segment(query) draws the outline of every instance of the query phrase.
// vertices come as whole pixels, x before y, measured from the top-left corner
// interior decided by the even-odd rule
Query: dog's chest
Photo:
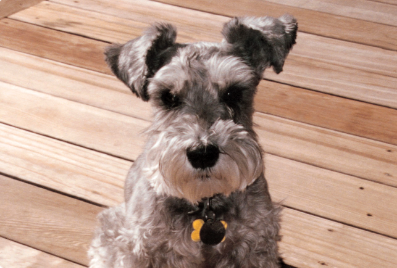
[[[168,201],[163,203],[167,206],[166,212],[168,216],[170,228],[173,233],[184,233],[186,241],[200,245],[212,247],[224,242],[226,239],[229,224],[235,225],[236,220],[238,217],[235,206],[231,205],[228,199],[222,196],[217,196],[213,198],[208,198],[195,205],[190,204],[180,199],[170,198]]]

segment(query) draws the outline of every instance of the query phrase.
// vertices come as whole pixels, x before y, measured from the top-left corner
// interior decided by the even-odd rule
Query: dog
[[[264,175],[263,152],[253,128],[253,100],[265,69],[272,67],[277,74],[282,71],[285,59],[295,42],[297,31],[297,21],[290,15],[286,14],[278,18],[266,17],[235,17],[224,25],[222,32],[224,39],[219,43],[202,42],[192,43],[176,43],[176,27],[166,23],[153,24],[143,35],[124,44],[113,44],[105,50],[106,60],[113,73],[122,81],[140,98],[151,103],[154,114],[153,123],[145,132],[147,139],[143,152],[135,161],[128,174],[125,184],[125,203],[103,211],[98,217],[100,223],[89,250],[90,268],[168,268],[207,268],[258,267],[275,268],[281,266],[278,251],[280,206],[272,202]]]

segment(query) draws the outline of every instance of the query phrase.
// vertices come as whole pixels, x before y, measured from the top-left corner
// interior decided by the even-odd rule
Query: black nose
[[[219,157],[219,148],[213,145],[208,145],[206,146],[201,146],[197,148],[193,149],[188,149],[187,152],[187,157],[192,166],[196,169],[204,169],[212,167],[215,165]]]

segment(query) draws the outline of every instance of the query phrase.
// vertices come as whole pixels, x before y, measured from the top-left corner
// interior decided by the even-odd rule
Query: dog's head
[[[113,45],[105,51],[107,61],[115,75],[127,85],[142,100],[152,102],[155,112],[154,122],[148,131],[149,137],[143,156],[145,163],[143,169],[151,184],[158,193],[180,197],[196,202],[219,193],[227,195],[236,190],[242,190],[260,176],[263,171],[262,152],[252,128],[253,102],[254,94],[266,68],[272,67],[277,74],[282,71],[285,59],[295,42],[297,28],[297,24],[293,16],[285,15],[277,19],[269,17],[253,18],[249,17],[233,19],[225,25],[222,32],[224,39],[221,43],[202,43],[180,44],[175,42],[176,30],[171,24],[157,24],[148,29],[143,36],[130,41],[123,45]]]

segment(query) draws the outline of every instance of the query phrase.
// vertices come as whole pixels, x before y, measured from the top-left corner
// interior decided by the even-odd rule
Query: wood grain
[[[397,77],[397,52],[355,43],[309,34],[302,32],[298,32],[297,39],[297,43],[293,48],[289,56],[294,55],[315,61],[325,62],[337,66],[342,66],[347,68],[354,69],[385,76]],[[35,5],[32,9],[36,9]]]
[[[0,48],[0,80],[15,85],[96,107],[146,120],[151,120],[151,109],[148,103],[143,102],[135,97],[126,86],[114,77],[56,62],[2,48]],[[258,112],[266,113],[322,127],[373,139],[397,145],[397,125],[390,122],[397,121],[397,110],[386,108],[324,94],[264,80],[260,85],[255,101],[255,107]],[[23,76],[17,75],[23,72]]]
[[[258,0],[246,0],[216,1],[206,0],[192,1],[170,0],[158,0],[156,1],[183,7],[231,17],[236,16],[258,16],[269,15],[274,17],[278,17],[285,13],[293,14],[299,22],[299,28],[301,31],[342,40],[379,47],[392,50],[397,50],[397,28],[393,26],[382,24],[346,17],[295,7]]]
[[[384,108],[313,92],[285,85],[262,81],[256,103],[258,111],[289,118],[295,120],[378,140],[389,143],[396,144],[396,124],[392,124],[396,119],[396,110]],[[150,118],[150,110],[148,105],[134,98],[127,88],[113,77],[105,76],[92,72],[66,65],[40,59],[0,48],[1,54],[0,59],[4,64],[0,65],[2,71],[0,79],[6,82],[42,91],[58,96],[141,118]],[[394,105],[397,100],[391,79],[397,79],[390,77],[384,81],[384,88],[378,93],[379,85],[371,92],[362,81],[358,81],[350,87],[335,86],[336,90],[345,91],[340,95],[345,95],[349,92],[358,98],[380,103]],[[298,64],[295,68],[287,67],[292,70],[301,70],[295,75],[282,74],[275,78],[289,79],[303,81],[302,85],[307,87],[310,80],[313,88],[321,88],[315,77],[323,77],[322,75],[308,77],[306,73],[313,73],[315,66],[304,69],[301,61],[292,64]],[[330,89],[326,79],[322,78],[322,83],[329,91],[334,92],[334,86]],[[335,67],[333,74],[338,76],[339,68]],[[350,76],[343,74],[349,84]],[[91,98],[98,93],[102,98]],[[372,74],[382,80],[384,76]],[[335,80],[334,84],[340,84],[342,80]],[[266,76],[271,77],[272,73],[267,71]],[[21,72],[22,70],[25,76],[17,76]],[[132,102],[137,109],[131,109]],[[360,76],[365,76],[366,72],[362,72]],[[330,73],[329,69],[323,73]],[[61,81],[63,87],[58,86]],[[389,87],[389,91],[382,91]]]
[[[86,200],[108,206],[116,205],[123,201],[123,183],[131,163],[120,159],[32,133],[0,124],[0,170],[6,170],[9,175]],[[396,188],[391,187],[330,171],[272,155],[265,154],[266,177],[269,182],[271,194],[276,201],[282,201],[287,206],[352,225],[357,226],[390,236],[397,237],[397,230],[395,225],[397,212],[387,205],[397,202]]]
[[[346,17],[359,19],[388,25],[397,26],[397,6],[374,1],[350,0],[316,0],[312,1],[300,0],[285,0],[281,3],[285,5],[327,13]],[[279,3],[277,0],[265,0],[268,2]]]
[[[152,24],[156,22],[172,22],[178,29],[177,42],[205,41],[221,41],[222,37],[218,26],[229,20],[229,18],[208,13],[174,6],[145,0],[134,0],[133,4],[129,1],[122,1],[112,2],[101,0],[69,1],[68,0],[56,0],[51,2],[59,3],[68,6],[70,6],[84,10],[94,11],[100,14],[105,14],[146,24]]]
[[[131,163],[141,152],[146,137],[139,134],[151,123],[150,106],[137,98],[111,74],[103,59],[103,49],[109,42],[124,42],[139,35],[150,23],[166,20],[178,26],[178,42],[221,41],[221,26],[234,15],[279,15],[289,12],[298,18],[300,28],[296,45],[286,61],[284,72],[277,76],[268,69],[256,95],[254,119],[260,142],[265,151],[266,174],[273,199],[284,203],[281,250],[288,263],[300,267],[397,267],[397,210],[391,205],[397,202],[397,123],[397,51],[396,2],[388,0],[315,0],[311,1],[287,0],[283,2],[272,0],[189,1],[171,0],[150,1],[144,0],[87,0],[83,1],[52,0],[43,2],[0,20],[0,174],[0,198],[0,267],[81,267],[87,264],[86,251],[96,224],[95,217],[103,205],[110,206],[123,201],[123,181]],[[0,5],[10,1],[0,0]]]
[[[149,122],[112,112],[74,102],[25,89],[0,82],[0,101],[2,108],[0,111],[0,120],[1,122],[25,129],[61,140],[64,140],[88,148],[111,154],[115,154],[126,159],[135,159],[139,154],[144,143],[144,138],[136,139],[145,128],[149,126]]]
[[[87,265],[87,251],[96,223],[95,218],[102,208],[43,189],[21,182],[0,175],[0,209],[2,212],[0,215],[0,235],[8,239],[13,240],[74,262]]]
[[[397,124],[392,123],[397,121],[397,110],[352,100],[342,98],[318,92],[312,91],[277,83],[272,81],[261,81],[258,92],[255,98],[255,109],[259,112],[269,114],[334,130],[397,145]]]
[[[14,85],[45,93],[50,95],[104,109],[142,119],[151,120],[151,110],[149,104],[142,101],[135,97],[127,87],[113,75],[107,75],[85,69],[30,55],[3,48],[0,48],[0,81]]]
[[[298,35],[297,43],[287,60],[283,71],[279,76],[269,70],[265,73],[265,77],[274,81],[362,101],[390,107],[397,108],[397,94],[395,88],[397,81],[397,52],[380,49],[302,33]],[[116,33],[124,32],[124,40],[131,38],[129,32],[137,33],[142,30],[142,26],[137,27],[131,22],[121,22],[119,18],[115,17],[116,24],[105,23],[99,19],[99,16],[87,11],[82,14],[69,7],[50,3],[43,3],[37,7],[31,8],[12,17],[31,23],[35,23],[47,27],[51,25],[60,30],[65,30],[82,35],[86,35],[90,32],[89,36],[96,39],[105,37],[108,41],[117,42],[121,38],[117,33],[115,39],[109,40],[113,26]],[[199,18],[195,27],[204,32],[201,34],[193,33],[188,41],[200,40],[200,36],[206,35],[202,40],[221,41],[220,30],[224,22],[214,20],[217,24],[209,25],[203,18]],[[76,53],[70,49],[66,52],[71,59],[74,55],[80,58],[70,60],[69,64],[75,64],[102,72],[110,73],[103,60],[104,59],[92,58],[82,52]],[[137,16],[142,12],[148,10],[152,7],[151,15],[154,22],[160,14],[155,14],[156,10],[152,2],[138,1],[131,13]],[[60,38],[56,43],[65,43],[68,48],[79,49],[73,43],[69,44],[69,37],[65,34],[59,35],[55,34],[52,38]],[[21,35],[8,37],[14,40],[2,45],[12,48],[17,49],[13,43],[27,43],[21,39]],[[183,25],[179,18],[183,16],[182,10],[175,10],[179,12],[170,22]],[[98,46],[95,50],[100,51],[105,46],[93,41],[92,46]],[[57,47],[53,47],[54,52],[47,53],[49,57],[58,53]],[[106,15],[105,20],[111,21],[111,15]],[[75,15],[67,17],[62,17],[63,13]],[[114,6],[115,11],[110,13],[118,13]],[[25,52],[23,47],[18,49]],[[108,27],[101,27],[104,23]],[[43,13],[50,14],[44,17]],[[131,26],[131,31],[126,30]],[[225,22],[227,18],[223,17]],[[95,34],[99,32],[104,34]]]
[[[73,35],[37,26],[8,19],[2,19],[0,22],[0,32],[2,36],[0,40],[0,46],[8,47],[20,51],[46,58],[50,58],[57,61],[93,70],[100,71],[104,73],[111,73],[104,61],[103,53],[106,43],[88,39]]]
[[[349,226],[290,209],[284,209],[282,219],[282,224],[281,233],[283,236],[280,248],[282,255],[289,263],[298,267],[333,267],[344,268],[367,267],[369,268],[376,267],[394,268],[397,264],[397,257],[395,253],[397,249],[397,241],[393,239],[373,233],[368,232]]]
[[[4,238],[0,238],[0,267],[7,268],[17,267],[20,268],[60,268],[58,267],[67,268],[83,268],[84,266],[74,263],[52,255],[18,243],[12,241]]]
[[[10,239],[17,240],[25,244],[82,264],[87,264],[86,250],[90,242],[92,232],[96,224],[95,216],[102,208],[80,201],[2,176],[0,176],[1,191],[0,200],[0,207],[3,212],[0,216],[0,235]],[[283,213],[283,223],[282,227],[283,239],[280,245],[287,262],[297,264],[301,267],[315,267],[321,262],[325,262],[331,267],[393,267],[397,264],[397,260],[393,253],[397,250],[397,242],[393,239],[300,212],[289,209],[285,209]],[[306,253],[298,259],[295,257],[303,251]]]
[[[146,121],[55,97],[0,82],[1,87],[0,96],[1,105],[0,118],[1,122],[25,129],[109,154],[132,160],[136,158],[142,150],[145,139],[139,134],[151,124]],[[360,177],[390,185],[396,186],[397,168],[397,146],[345,134],[256,112],[254,120],[258,126],[257,130],[262,145],[267,152],[288,158],[295,159],[329,169]]]
[[[385,3],[393,5],[397,5],[397,2],[396,4],[395,0],[369,0],[375,2]]]
[[[38,25],[49,28],[93,38],[96,39],[110,42],[123,43],[142,34],[145,29],[151,25],[147,22],[138,21],[131,19],[126,19],[104,13],[100,13],[46,1],[33,7],[17,13],[9,17],[13,19]]]
[[[88,200],[100,204],[109,206],[114,205],[123,201],[123,189],[124,183],[128,170],[132,163],[124,160],[77,146],[6,125],[0,124],[0,166],[0,170],[10,175],[69,195]]]
[[[85,10],[50,2],[44,2],[13,15],[10,18],[34,24],[109,42],[123,42],[141,35],[150,24],[148,20],[153,23],[158,21],[160,14],[156,14],[156,2],[137,1],[127,17],[117,17],[117,8],[113,7],[115,11],[108,14],[98,14],[99,11],[106,12],[92,6],[93,11]],[[300,32],[297,37],[297,44],[292,51],[292,55],[296,55],[311,59],[320,61],[388,76],[397,77],[397,52],[377,48]],[[178,8],[174,8],[174,17],[167,17],[167,21],[177,25],[178,29],[178,42],[190,42],[207,40],[217,42],[223,38],[220,32],[225,22],[231,18]],[[187,36],[185,32],[186,26],[177,19],[184,16],[188,10],[195,19],[196,23],[193,27],[197,27],[202,31]],[[136,21],[132,19],[139,14],[139,8],[143,12],[152,8],[145,21]],[[212,25],[207,21],[212,20]],[[180,36],[185,36],[180,40]]]
[[[329,131],[321,128],[288,120],[273,116],[260,114],[256,114],[255,123],[259,126],[256,130],[258,134],[260,142],[266,152],[287,158],[311,164],[320,167],[374,181],[393,186],[397,186],[397,146],[391,145],[333,131]]]
[[[397,78],[359,70],[343,66],[335,65],[319,61],[315,61],[309,58],[293,56],[287,59],[282,72],[278,75],[269,71],[265,72],[265,78],[287,84],[331,94],[345,97],[375,104],[383,105],[393,108],[397,108],[397,91],[396,93]]]
[[[8,16],[21,10],[25,9],[42,1],[43,0],[1,0],[0,3],[0,19],[4,17]]]
[[[335,172],[326,170],[309,165],[268,154],[266,154],[265,159],[266,168],[265,173],[269,186],[272,197],[276,202],[280,202],[284,205],[305,212],[348,224],[348,225],[355,226],[392,237],[397,238],[397,207],[387,205],[397,203],[397,188],[388,186]]]

